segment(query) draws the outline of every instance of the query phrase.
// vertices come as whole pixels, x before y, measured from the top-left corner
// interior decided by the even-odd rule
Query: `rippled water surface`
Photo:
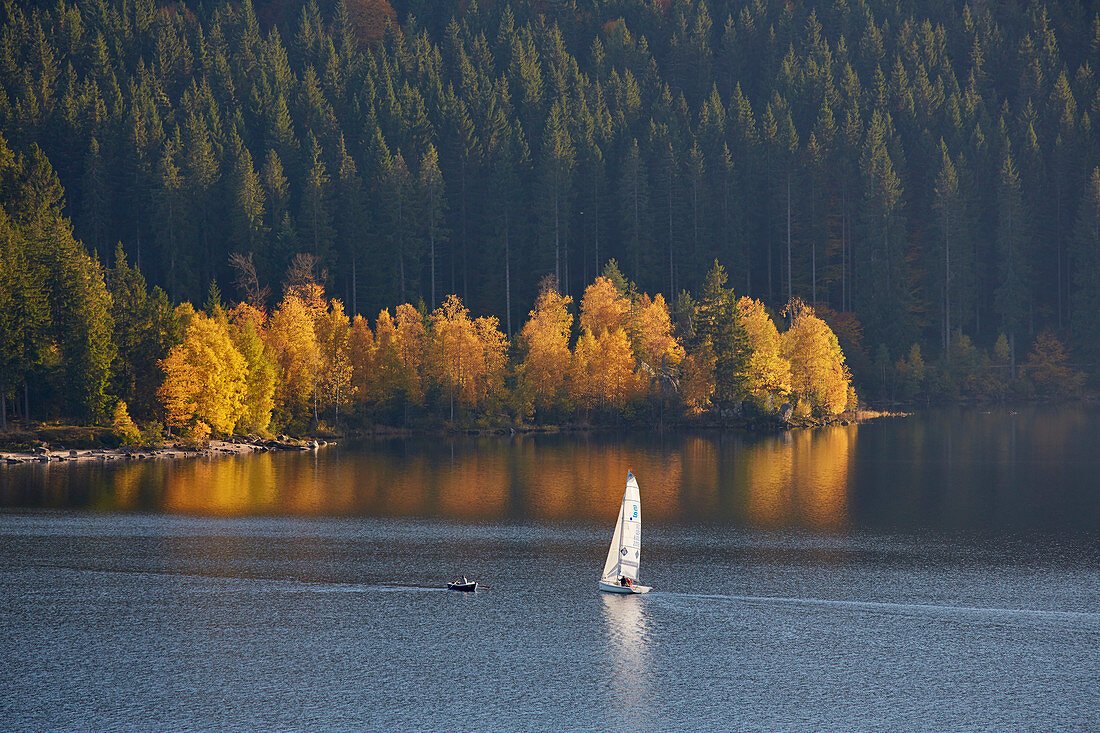
[[[166,463],[24,466],[0,470],[0,727],[5,730],[291,729],[398,730],[1095,730],[1100,714],[1100,416],[1093,411],[954,412],[755,440],[709,435],[617,435],[373,443],[299,454]],[[656,589],[645,597],[610,597],[595,590],[628,467],[640,477],[645,522],[642,579]],[[446,579],[463,573],[491,587],[474,595],[442,591]]]

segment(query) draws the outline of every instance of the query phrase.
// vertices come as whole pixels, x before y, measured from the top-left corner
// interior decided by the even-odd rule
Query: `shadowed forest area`
[[[361,424],[653,421],[726,411],[769,415],[787,401],[801,414],[835,415],[857,399],[996,399],[1076,394],[1100,362],[1100,138],[1091,126],[1100,113],[1100,15],[1076,2],[725,2],[700,0],[492,2],[155,2],[151,0],[82,0],[0,6],[0,388],[4,416],[111,421],[134,442],[166,426],[194,435]]]

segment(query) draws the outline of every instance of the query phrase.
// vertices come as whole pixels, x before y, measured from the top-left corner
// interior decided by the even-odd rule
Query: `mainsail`
[[[641,523],[639,487],[633,474],[628,472],[627,482],[612,540],[603,572],[603,580],[617,580],[623,576],[637,581],[640,556]]]

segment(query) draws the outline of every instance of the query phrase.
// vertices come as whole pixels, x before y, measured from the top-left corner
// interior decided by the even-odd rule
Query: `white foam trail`
[[[785,604],[812,607],[836,607],[875,611],[935,612],[976,616],[996,616],[1005,615],[1029,617],[1039,619],[1056,619],[1100,624],[1100,613],[1070,611],[988,607],[958,606],[913,603],[913,604],[871,601],[836,600],[792,597],[709,594],[667,593],[650,593],[654,600],[672,597],[690,599],[729,601],[761,605],[770,604]]]

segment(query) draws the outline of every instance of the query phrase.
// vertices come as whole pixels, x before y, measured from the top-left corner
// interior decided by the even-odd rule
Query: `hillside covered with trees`
[[[202,381],[223,373],[229,395],[252,394],[255,405],[228,407],[235,428],[272,410],[280,426],[358,406],[364,419],[403,420],[413,411],[562,416],[597,410],[708,409],[748,401],[765,410],[793,394],[809,409],[830,413],[848,403],[847,368],[865,396],[998,397],[1073,390],[1100,360],[1100,140],[1092,125],[1100,115],[1100,17],[1075,2],[727,2],[699,0],[392,2],[381,0],[293,3],[61,0],[38,5],[0,4],[0,195],[0,354],[4,400],[42,403],[47,413],[102,419],[121,397],[138,417],[223,431],[229,423],[197,413]],[[404,372],[369,365],[390,329],[424,330],[418,351],[401,354]],[[842,374],[843,390],[798,372],[797,361],[816,353],[837,354],[824,368]],[[295,330],[314,345],[296,356],[273,335]],[[616,352],[623,355],[619,376],[589,380]],[[792,346],[809,323],[829,347]],[[487,372],[474,376],[458,345],[469,342]],[[242,363],[202,364],[230,344]],[[244,306],[222,307],[219,292],[234,293]],[[371,324],[348,314],[380,314]]]

